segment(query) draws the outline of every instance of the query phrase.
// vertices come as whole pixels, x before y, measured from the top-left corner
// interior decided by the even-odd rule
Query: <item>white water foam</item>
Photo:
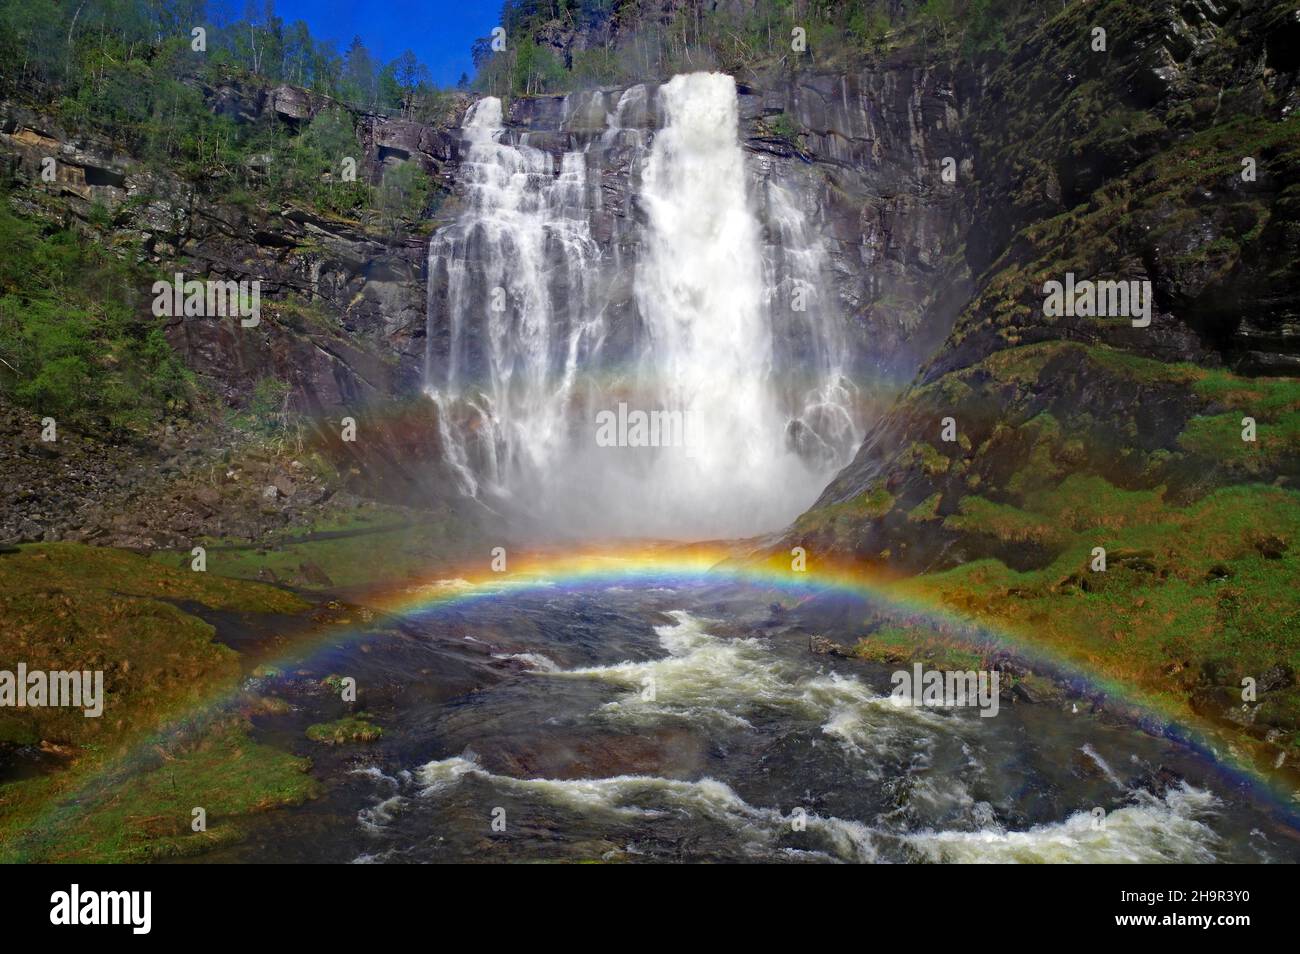
[[[889,769],[908,793],[897,807],[868,820],[807,814],[808,839],[791,842],[795,811],[751,805],[725,782],[709,777],[686,781],[639,774],[587,779],[523,779],[489,773],[472,752],[427,763],[395,779],[375,769],[357,770],[388,788],[357,820],[367,832],[388,830],[414,799],[442,799],[471,777],[502,791],[583,815],[596,826],[602,818],[643,823],[646,837],[653,838],[655,823],[679,821],[684,816],[731,834],[739,851],[747,857],[865,862],[887,858],[940,862],[1207,862],[1215,860],[1219,839],[1208,823],[1220,805],[1213,795],[1185,784],[1157,797],[1139,789],[1128,790],[1090,745],[1082,748],[1131,802],[1110,812],[1101,827],[1089,811],[1023,830],[1007,830],[990,804],[973,798],[968,784],[985,772],[978,726],[928,710],[900,708],[859,680],[837,673],[812,675],[780,658],[764,640],[714,637],[704,622],[687,612],[675,611],[672,623],[656,627],[665,658],[567,670],[537,669],[534,679],[597,679],[629,690],[592,715],[635,731],[672,719],[727,730],[745,727],[765,709],[811,720],[875,779],[902,755],[906,767]],[[966,764],[959,777],[930,770],[931,743],[940,732],[958,738]],[[656,687],[653,701],[642,696],[647,679]],[[918,818],[945,820],[923,829]]]
[[[431,238],[426,390],[437,404],[445,457],[465,493],[519,506],[569,532],[690,537],[741,534],[779,528],[805,509],[836,469],[846,464],[861,437],[854,387],[844,373],[848,349],[843,319],[818,290],[828,265],[823,247],[793,191],[766,175],[755,185],[740,144],[736,86],[730,75],[699,73],[674,77],[655,94],[662,125],[648,144],[647,88],[635,87],[622,94],[597,138],[559,156],[509,132],[500,100],[487,96],[471,107],[463,127],[465,154],[460,166],[466,207],[456,222]],[[638,411],[682,414],[691,447],[636,448],[595,446],[596,414],[615,410],[622,400]],[[640,182],[637,216],[626,208],[618,228],[629,230],[603,247],[593,237],[591,220],[603,208],[601,165],[609,151],[630,154],[630,183]],[[609,108],[606,95],[583,94],[565,101],[566,122]],[[806,289],[804,308],[792,305],[795,288]],[[624,248],[639,250],[624,262]]]
[[[533,797],[561,808],[596,817],[603,813],[623,819],[638,819],[652,824],[656,819],[685,816],[732,830],[744,852],[756,857],[789,851],[779,844],[780,837],[791,831],[796,815],[750,805],[725,783],[711,778],[689,781],[637,775],[590,779],[521,779],[488,773],[472,758],[457,756],[428,763],[415,771],[416,780],[425,787],[418,794],[425,798],[442,795],[467,776],[475,775],[501,790]],[[857,822],[809,814],[803,820],[809,833],[826,843],[825,856],[854,861],[873,861],[876,857],[869,828]]]
[[[923,744],[926,730],[961,731],[956,719],[919,707],[902,709],[858,679],[836,673],[810,676],[782,661],[762,639],[720,638],[708,633],[704,622],[684,610],[667,613],[675,622],[654,629],[668,655],[659,659],[562,670],[549,676],[597,679],[627,688],[629,692],[604,705],[599,714],[613,723],[640,726],[671,718],[723,728],[751,727],[750,717],[765,711],[792,713],[820,723],[822,731],[855,755],[876,760],[897,751],[905,727]],[[646,695],[647,686],[653,686],[653,698]]]
[[[882,861],[882,849],[893,843],[909,849],[921,860],[945,863],[1051,863],[1056,862],[1205,863],[1214,861],[1218,838],[1205,821],[1220,805],[1213,795],[1186,785],[1170,790],[1163,799],[1140,791],[1132,793],[1135,804],[1112,811],[1100,829],[1090,813],[1077,813],[1060,822],[1036,826],[1025,831],[1008,831],[990,821],[981,830],[897,832],[855,820],[809,813],[801,819],[818,849],[797,849],[785,843],[794,828],[797,813],[750,805],[725,783],[709,777],[692,782],[637,774],[591,779],[521,779],[488,773],[472,755],[432,761],[414,771],[420,799],[443,797],[467,777],[476,777],[498,790],[534,799],[581,815],[598,824],[601,816],[643,822],[650,837],[656,821],[684,816],[731,831],[740,850],[749,857],[802,856],[852,862]],[[363,819],[367,830],[380,830],[394,818],[402,800],[396,796],[383,801]]]
[[[1090,812],[1079,812],[1058,823],[1040,825],[1024,831],[1008,831],[994,824],[977,831],[923,831],[904,836],[904,840],[930,861],[968,863],[1213,863],[1218,836],[1203,820],[1212,816],[1219,803],[1213,794],[1184,785],[1170,790],[1163,799],[1141,791],[1131,793],[1137,803],[1108,812],[1101,826]]]

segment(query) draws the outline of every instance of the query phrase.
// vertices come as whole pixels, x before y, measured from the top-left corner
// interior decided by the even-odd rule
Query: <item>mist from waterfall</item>
[[[576,93],[565,102],[565,116],[605,115],[603,131],[569,136],[580,145],[563,152],[530,145],[531,133],[506,129],[500,100],[484,97],[468,112],[463,127],[462,214],[430,240],[426,389],[438,406],[446,453],[463,491],[495,509],[529,515],[557,531],[587,536],[719,537],[745,535],[780,528],[808,506],[861,440],[853,387],[844,376],[847,346],[841,317],[822,290],[825,255],[797,195],[756,161],[748,162],[739,142],[736,87],[729,75],[700,73],[675,77],[652,94],[641,85],[614,96]],[[603,175],[610,169],[631,183],[622,207],[610,208]],[[592,234],[597,213],[616,223],[600,243]],[[638,412],[654,421],[650,430],[636,430]]]

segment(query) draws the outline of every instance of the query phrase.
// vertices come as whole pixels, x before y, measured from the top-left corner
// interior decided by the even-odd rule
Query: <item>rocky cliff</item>
[[[1026,16],[1011,50],[972,59],[907,45],[845,72],[784,71],[738,87],[750,176],[786,185],[818,232],[827,252],[823,280],[854,333],[855,378],[884,392],[917,377],[901,401],[875,421],[859,453],[787,540],[912,570],[955,564],[982,554],[1023,561],[1019,547],[959,529],[963,497],[1022,502],[1017,474],[1048,459],[1047,475],[1086,469],[1128,488],[1170,487],[1175,496],[1246,474],[1261,480],[1290,479],[1296,466],[1285,439],[1245,463],[1223,460],[1217,440],[1233,405],[1189,373],[1124,360],[1124,355],[1257,374],[1286,372],[1296,367],[1294,85],[1294,18],[1281,7],[1206,2],[1148,7],[1119,3]],[[427,233],[456,215],[462,187],[458,174],[465,99],[448,128],[357,113],[359,173],[372,181],[405,162],[431,173],[444,200],[431,220],[388,223],[350,220],[291,204],[275,208],[210,193],[15,103],[4,105],[0,144],[19,183],[14,202],[31,214],[91,224],[100,208],[112,217],[98,232],[106,242],[134,242],[162,273],[179,266],[213,277],[263,281],[267,319],[251,330],[217,319],[171,319],[167,337],[227,405],[241,407],[265,378],[289,383],[284,407],[324,420],[418,393],[425,370],[427,302]],[[626,87],[514,100],[507,111],[511,135],[556,156],[581,147],[598,171],[589,216],[620,309],[629,309],[638,185],[625,141],[604,135]],[[1154,321],[1141,330],[1124,321],[1044,316],[1042,285],[1066,274],[1152,282]],[[232,80],[202,90],[211,110],[240,123],[274,122],[294,131],[330,103],[304,90]],[[651,135],[657,125],[651,84],[620,122]],[[57,182],[40,182],[40,161],[57,156]],[[1092,50],[1093,29],[1107,28],[1105,51]],[[941,421],[957,422],[956,440],[941,440]],[[436,460],[436,425],[420,448]]]
[[[130,154],[105,138],[70,131],[35,107],[12,101],[0,104],[0,158],[6,169],[14,211],[40,222],[73,229],[169,280],[177,270],[189,278],[261,282],[262,316],[254,327],[221,316],[164,318],[167,339],[194,375],[199,391],[190,412],[134,435],[64,422],[59,442],[33,446],[41,415],[6,407],[5,426],[22,438],[6,443],[6,509],[1,537],[12,540],[86,539],[129,546],[181,545],[201,534],[255,539],[277,526],[319,520],[342,504],[355,506],[356,495],[421,507],[438,507],[445,496],[445,476],[439,468],[436,420],[402,412],[402,403],[418,397],[423,369],[425,318],[425,252],[430,221],[423,218],[345,218],[299,203],[277,203],[181,177],[176,171]],[[356,112],[358,177],[379,184],[387,169],[415,162],[444,190],[453,170],[455,138],[429,125]],[[201,90],[212,112],[242,124],[259,123],[291,133],[331,103],[302,89],[235,80]],[[230,429],[231,416],[245,415],[268,381],[277,406],[266,409],[299,431],[293,449]],[[359,419],[370,440],[346,444],[338,440],[343,416]],[[306,479],[299,456],[320,452],[326,472]],[[143,316],[153,297],[144,284],[133,295],[133,307]],[[41,173],[54,158],[52,182]]]
[[[216,318],[173,319],[167,334],[192,369],[213,383],[226,401],[239,405],[260,378],[271,376],[292,384],[294,406],[305,413],[323,413],[417,390],[421,371],[425,294],[423,276],[426,222],[405,221],[389,229],[292,205],[273,206],[204,189],[122,152],[105,139],[68,133],[56,121],[14,103],[0,104],[0,144],[13,176],[28,189],[16,194],[16,204],[29,213],[73,217],[89,227],[94,209],[106,210],[112,225],[104,237],[121,246],[134,242],[164,276],[172,267],[206,279],[260,279],[271,319],[249,331]],[[411,160],[443,179],[454,142],[443,130],[363,112],[357,115],[359,176],[379,181],[385,167]],[[253,87],[234,81],[203,91],[213,111],[244,123],[273,120],[290,128],[307,121],[326,101],[294,87]],[[41,161],[55,157],[55,182],[41,180]]]
[[[1295,678],[1300,480],[1300,388],[1296,381],[1300,235],[1300,130],[1294,49],[1300,20],[1289,5],[1199,0],[1180,4],[1075,4],[1021,21],[1009,50],[974,72],[960,129],[971,166],[958,180],[971,292],[945,339],[894,405],[874,422],[856,456],[776,546],[911,578],[901,586],[913,596],[1011,632],[1223,725],[1271,768],[1290,766],[1300,722]],[[1124,282],[1151,305],[1150,311],[1053,307],[1052,292],[1076,282]]]
[[[817,508],[789,538],[913,570],[947,566],[990,554],[1024,566],[1054,554],[1027,555],[1024,542],[961,529],[964,497],[1014,505],[1069,473],[1085,471],[1129,489],[1164,487],[1179,500],[1243,478],[1288,484],[1297,476],[1295,435],[1279,429],[1263,447],[1232,446],[1243,415],[1275,427],[1288,406],[1250,399],[1252,385],[1230,375],[1294,374],[1297,366],[1297,141],[1295,68],[1284,53],[1296,24],[1280,7],[1202,3],[1145,7],[1114,2],[1099,9],[1075,7],[1027,26],[1025,38],[978,83],[962,130],[972,152],[956,189],[969,226],[962,254],[974,281],[955,325],[907,393],[873,428],[856,459],[824,492]],[[1128,317],[1047,316],[1045,282],[1065,282],[1068,273],[1083,279],[1150,282],[1154,305],[1149,327],[1136,327]],[[1093,29],[1107,27],[1105,52],[1092,50]],[[945,440],[944,418],[952,418],[956,428]]]

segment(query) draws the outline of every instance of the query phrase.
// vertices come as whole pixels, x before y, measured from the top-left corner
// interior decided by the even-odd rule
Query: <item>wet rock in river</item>
[[[848,648],[825,637],[812,634],[809,638],[809,649],[812,653],[820,655],[830,655],[848,658],[853,655]]]

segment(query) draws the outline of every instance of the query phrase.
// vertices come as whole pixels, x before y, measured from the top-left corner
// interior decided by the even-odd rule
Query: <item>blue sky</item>
[[[442,86],[453,86],[463,72],[474,76],[470,49],[474,39],[487,35],[499,22],[501,0],[429,0],[422,2],[407,0],[275,0],[275,13],[288,23],[301,19],[306,22],[314,38],[335,40],[341,54],[345,51],[353,36],[359,35],[377,61],[387,63],[409,48],[429,67],[432,80]]]

